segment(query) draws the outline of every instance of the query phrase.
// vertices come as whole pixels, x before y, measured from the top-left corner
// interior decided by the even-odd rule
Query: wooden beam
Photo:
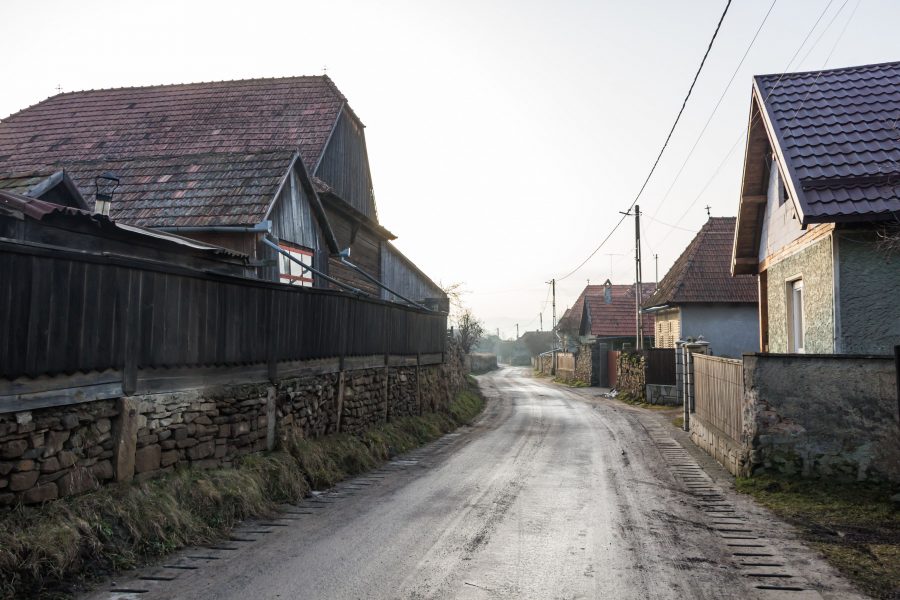
[[[746,195],[742,196],[742,202],[746,204],[764,204],[768,201],[767,195],[761,194],[763,195]]]

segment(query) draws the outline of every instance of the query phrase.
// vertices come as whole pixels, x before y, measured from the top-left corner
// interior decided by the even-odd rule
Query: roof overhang
[[[397,236],[364,214],[353,207],[334,192],[327,191],[319,194],[323,204],[327,208],[332,210],[367,228],[373,233],[385,241],[396,240]]]

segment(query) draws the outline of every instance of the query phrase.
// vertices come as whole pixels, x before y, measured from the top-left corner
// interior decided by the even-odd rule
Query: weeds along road
[[[851,598],[858,597],[794,539],[786,528],[728,489],[727,479],[709,475],[697,465],[703,460],[671,438],[677,433],[656,415],[611,401],[592,399],[597,390],[573,390],[532,378],[527,370],[507,368],[479,378],[489,402],[483,416],[471,427],[291,508],[278,519],[244,524],[227,544],[188,550],[157,567],[145,569],[91,594],[90,598],[176,598],[238,600],[265,598],[412,598],[616,598]]]

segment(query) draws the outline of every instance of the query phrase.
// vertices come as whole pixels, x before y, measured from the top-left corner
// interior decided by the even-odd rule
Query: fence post
[[[894,349],[895,363],[895,375],[897,391],[898,415],[898,422],[900,422],[900,345],[895,345]]]

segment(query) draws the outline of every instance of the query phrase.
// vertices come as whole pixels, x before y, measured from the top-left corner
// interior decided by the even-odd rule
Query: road
[[[731,490],[728,476],[697,450],[659,414],[597,397],[596,389],[575,390],[532,378],[527,370],[507,368],[479,378],[489,406],[474,425],[285,511],[279,519],[244,524],[226,545],[188,550],[160,565],[130,574],[91,594],[89,598],[179,598],[233,600],[264,598],[389,598],[526,599],[847,598],[860,598],[796,540],[789,529]]]

